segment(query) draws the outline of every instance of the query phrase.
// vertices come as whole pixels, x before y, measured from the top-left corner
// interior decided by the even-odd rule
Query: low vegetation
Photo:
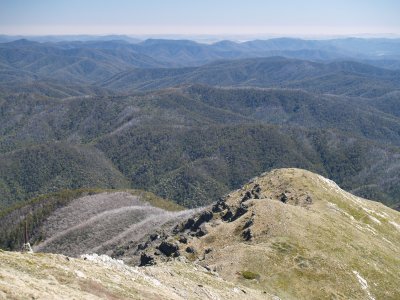
[[[0,233],[0,248],[10,250],[19,250],[22,246],[25,229],[26,226],[28,235],[32,244],[38,243],[44,239],[43,233],[41,227],[48,217],[53,214],[56,210],[66,206],[74,200],[87,196],[103,193],[114,193],[118,190],[102,189],[83,189],[65,190],[49,194],[42,195],[27,201],[18,203],[4,210],[0,211],[0,221],[4,229]],[[149,192],[137,190],[121,190],[137,197],[144,203],[148,203],[154,207],[160,208],[167,211],[179,211],[184,208],[175,203],[161,198]]]
[[[242,271],[241,274],[245,279],[250,280],[259,279],[260,277],[260,275],[256,273],[249,271]]]

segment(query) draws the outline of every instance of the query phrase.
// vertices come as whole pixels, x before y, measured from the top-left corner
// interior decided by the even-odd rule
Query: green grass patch
[[[241,274],[242,275],[244,279],[250,280],[254,280],[254,279],[258,280],[260,279],[260,275],[259,274],[246,270],[248,271],[242,271]]]

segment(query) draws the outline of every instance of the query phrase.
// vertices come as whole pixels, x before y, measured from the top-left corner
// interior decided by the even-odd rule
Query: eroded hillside
[[[176,222],[192,214],[193,210],[171,211],[152,206],[142,200],[140,194],[136,195],[126,192],[109,192],[77,198],[67,205],[53,212],[37,230],[41,235],[41,241],[33,247],[35,252],[60,253],[71,256],[78,256],[87,253],[111,253],[127,240],[132,241],[138,240],[153,230],[171,222]]]

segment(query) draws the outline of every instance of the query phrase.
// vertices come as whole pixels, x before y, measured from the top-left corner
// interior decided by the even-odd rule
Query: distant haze
[[[0,34],[19,35],[35,35],[86,34],[169,35],[174,34],[183,35],[262,36],[311,36],[366,35],[383,36],[400,35],[400,1],[392,0],[351,0],[322,1],[312,0],[297,1],[291,0],[272,1],[256,0],[243,1],[237,0],[225,0],[213,1],[209,0],[195,1],[173,0],[166,1],[158,0],[139,1],[121,0],[117,1],[95,0],[80,1],[76,0],[63,1],[41,0],[32,1],[26,0],[14,0],[0,2]]]

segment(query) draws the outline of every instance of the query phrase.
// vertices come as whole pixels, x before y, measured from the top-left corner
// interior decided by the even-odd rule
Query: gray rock
[[[237,209],[235,214],[230,220],[230,221],[234,221],[241,217],[242,216],[246,213],[247,213],[248,209],[247,205],[241,204],[241,206]]]
[[[184,250],[188,253],[195,253],[196,252],[194,248],[194,247],[189,246]]]
[[[140,243],[137,247],[138,250],[144,250],[148,247],[148,243]]]
[[[188,238],[182,235],[179,237],[179,242],[185,244],[186,244],[188,240],[186,239]]]
[[[175,252],[179,250],[179,246],[175,244],[164,241],[157,247],[165,256],[169,257],[175,253]]]
[[[140,265],[138,266],[146,266],[153,265],[155,264],[155,260],[153,256],[149,255],[146,253],[142,253],[140,257]]]
[[[288,199],[287,195],[284,193],[282,193],[279,198],[281,202],[286,203],[287,203]]]
[[[189,218],[186,222],[183,227],[185,229],[191,229],[195,223],[195,220],[193,218]]]
[[[203,212],[202,212],[194,224],[193,223],[192,229],[197,230],[203,223],[208,222],[213,218],[213,212],[211,211],[205,211]]]
[[[246,222],[243,227],[243,229],[246,229],[250,227],[254,224],[254,219],[250,218],[252,219],[250,219],[247,221]]]
[[[207,224],[202,224],[196,233],[196,236],[199,237],[203,236],[207,234],[208,234],[208,230],[207,230],[205,225]]]
[[[228,207],[224,199],[220,198],[217,202],[217,203],[213,205],[212,210],[215,213],[221,212],[228,208]]]
[[[153,241],[160,238],[160,235],[156,234],[156,233],[150,235],[150,240]]]
[[[231,210],[229,208],[228,211],[222,215],[222,219],[225,221],[230,221],[233,216],[233,214]]]
[[[241,201],[242,202],[244,202],[252,198],[252,193],[249,191],[247,191],[243,197]]]
[[[253,237],[252,233],[250,228],[245,229],[242,233],[242,237],[247,241],[250,241]]]

